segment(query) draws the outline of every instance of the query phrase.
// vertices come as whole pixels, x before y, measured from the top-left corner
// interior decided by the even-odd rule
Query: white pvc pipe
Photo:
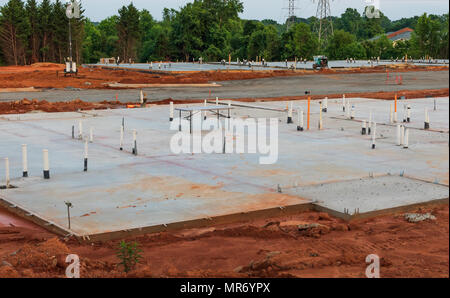
[[[293,104],[291,101],[290,106],[288,110],[288,117],[292,118],[293,114]]]
[[[390,121],[389,119],[390,123],[393,123],[393,106],[394,105],[390,104]]]
[[[89,140],[91,144],[93,141],[93,129],[91,126],[90,131],[90,135]]]
[[[328,107],[328,97],[325,97],[324,102],[324,110],[327,111]]]
[[[133,142],[135,142],[137,138],[137,132],[135,128],[133,131]]]
[[[174,117],[174,106],[173,102],[170,102],[170,121],[173,121]]]
[[[47,149],[44,149],[43,152],[43,161],[44,171],[49,171],[49,153]]]
[[[80,119],[79,124],[79,133],[78,135],[80,139],[82,139],[83,129],[82,121]]]
[[[404,147],[406,150],[409,146],[409,129],[407,128],[405,128],[404,139]]]
[[[88,142],[86,141],[84,145],[84,158],[87,159],[88,157]]]
[[[377,125],[375,121],[373,124],[372,144],[372,149],[375,149],[376,145],[376,133]]]
[[[23,175],[25,178],[28,174],[28,165],[27,150],[27,146],[28,145],[24,144],[22,146],[22,159],[23,171]]]
[[[206,109],[203,113],[203,114],[205,121],[207,117],[207,113]],[[204,103],[204,107],[208,106],[207,105],[207,101],[205,98]]]
[[[401,126],[399,123],[397,126],[397,146],[401,146]]]
[[[304,112],[301,108],[299,111],[299,124],[301,128],[304,128]]]
[[[216,97],[216,105],[219,105],[219,99],[220,98]]]
[[[346,105],[345,94],[343,94],[342,101],[342,106],[344,111],[345,111]]]

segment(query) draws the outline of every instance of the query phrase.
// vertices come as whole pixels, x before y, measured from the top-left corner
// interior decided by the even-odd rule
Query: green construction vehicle
[[[328,68],[328,58],[325,56],[314,56],[314,61],[313,66],[314,70],[318,69],[318,68],[322,69],[324,68]]]

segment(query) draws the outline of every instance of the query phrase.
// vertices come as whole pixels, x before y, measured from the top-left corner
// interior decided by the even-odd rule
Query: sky
[[[331,0],[331,14],[335,16],[340,16],[348,7],[355,8],[362,14],[364,8],[367,2],[374,1],[379,1],[379,5],[382,12],[393,21],[405,17],[410,17],[423,14],[425,12],[431,14],[443,14],[449,12],[449,4],[448,0]],[[259,20],[268,19],[272,19],[282,23],[285,19],[287,14],[288,0],[241,0],[244,4],[244,12],[240,17],[246,19],[255,19]],[[114,15],[121,6],[130,4],[131,0],[81,0],[85,9],[85,15],[93,21],[99,21],[109,16]],[[159,21],[162,17],[162,12],[165,7],[177,9],[192,1],[186,0],[133,0],[134,5],[140,9],[145,9],[149,10],[153,17]],[[295,14],[299,17],[303,17],[307,18],[316,14],[317,0],[296,0],[298,9]],[[0,5],[6,4],[7,0],[0,0]]]

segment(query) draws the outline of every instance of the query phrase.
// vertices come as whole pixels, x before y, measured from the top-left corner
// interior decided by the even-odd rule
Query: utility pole
[[[72,49],[72,39],[71,24],[71,20],[69,17],[69,48],[70,62],[74,61],[73,60]]]
[[[334,34],[332,20],[331,15],[330,0],[317,0],[318,2],[316,17],[318,20],[318,24],[316,24],[315,32],[318,32],[319,50],[323,50],[327,43],[329,38]]]

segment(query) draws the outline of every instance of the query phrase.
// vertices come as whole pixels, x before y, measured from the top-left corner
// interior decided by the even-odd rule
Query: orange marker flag
[[[397,112],[397,101],[398,97],[396,93],[395,95],[395,112]]]

